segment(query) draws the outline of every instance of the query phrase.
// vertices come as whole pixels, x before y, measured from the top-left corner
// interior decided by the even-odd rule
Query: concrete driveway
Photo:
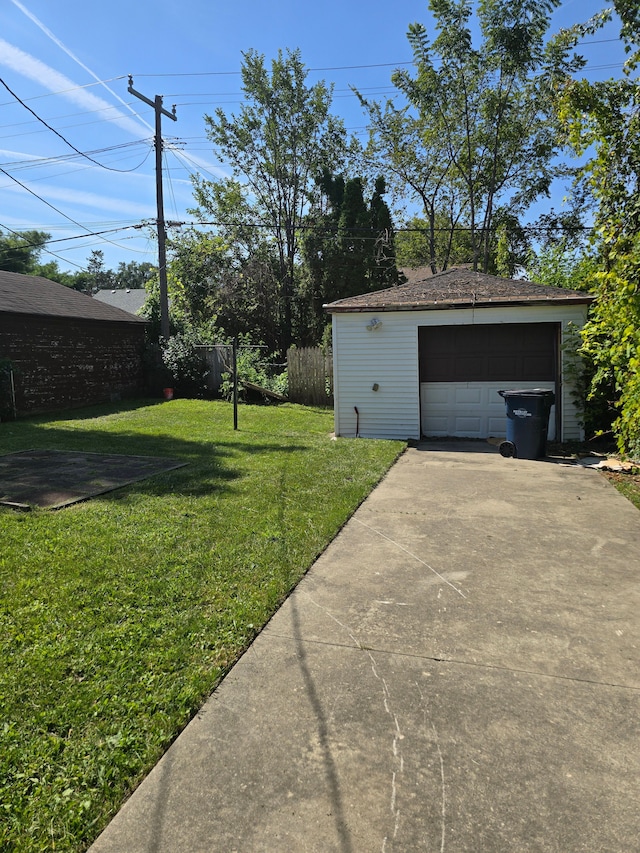
[[[196,717],[94,845],[92,853],[258,853],[352,853],[426,851],[484,853],[536,851],[631,853],[640,849],[639,638],[640,513],[597,472],[554,462],[503,459],[490,445],[441,445],[430,443],[409,449],[349,522]]]

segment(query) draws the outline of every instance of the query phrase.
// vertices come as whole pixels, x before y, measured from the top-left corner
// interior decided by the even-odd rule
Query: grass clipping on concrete
[[[190,462],[188,466],[56,512],[37,510],[23,514],[0,508],[0,849],[19,851],[83,851],[193,715],[217,683],[401,452],[404,443],[331,438],[331,412],[291,405],[276,407],[241,406],[239,430],[234,432],[231,406],[222,402],[179,400],[171,402],[85,410],[70,416],[0,424],[1,452],[44,448],[172,457]]]

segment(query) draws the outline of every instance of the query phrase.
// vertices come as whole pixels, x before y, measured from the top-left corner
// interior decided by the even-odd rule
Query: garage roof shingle
[[[507,279],[462,268],[452,268],[443,272],[423,278],[410,280],[404,284],[335,301],[324,306],[328,313],[352,312],[373,310],[378,311],[420,310],[460,307],[475,307],[518,304],[566,303],[589,304],[594,298],[587,293],[544,285],[528,281]]]
[[[60,284],[38,276],[31,276],[0,270],[0,313],[9,313],[50,317],[135,323],[145,323],[144,319],[112,306]]]

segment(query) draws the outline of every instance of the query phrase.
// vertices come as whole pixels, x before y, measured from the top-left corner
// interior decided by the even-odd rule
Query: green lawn
[[[0,507],[0,851],[78,851],[86,849],[126,796],[154,764],[224,674],[402,450],[404,443],[331,438],[332,413],[288,404],[280,407],[241,406],[238,431],[234,433],[231,406],[221,402],[177,400],[170,402],[102,407],[58,417],[0,424],[0,454],[20,449],[45,448],[174,457],[190,462],[188,466],[62,510],[19,513]]]

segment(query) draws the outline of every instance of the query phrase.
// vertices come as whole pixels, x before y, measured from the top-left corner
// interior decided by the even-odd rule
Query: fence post
[[[238,338],[234,336],[233,340],[232,357],[233,381],[233,401],[234,423],[234,430],[238,430],[238,379],[237,360]]]

